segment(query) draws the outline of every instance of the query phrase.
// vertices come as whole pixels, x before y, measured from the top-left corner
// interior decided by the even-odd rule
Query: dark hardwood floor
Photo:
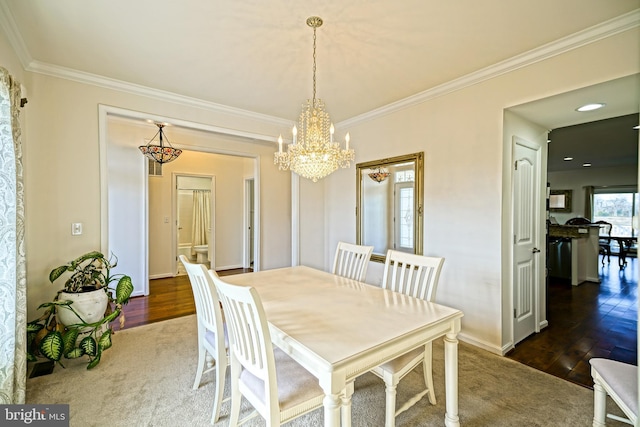
[[[585,282],[576,287],[559,280],[552,280],[549,285],[548,300],[548,327],[520,342],[506,357],[572,382],[592,388],[593,383],[590,373],[589,359],[593,357],[603,357],[637,365],[637,332],[638,310],[637,290],[638,284],[638,259],[627,257],[628,263],[625,269],[619,269],[617,257],[611,256],[611,264],[600,264],[600,283]]]
[[[128,304],[123,307],[125,318],[125,329],[137,326],[189,315],[195,313],[195,304],[188,275],[181,275],[175,277],[150,280],[149,285],[150,292],[149,296],[132,297]],[[216,272],[222,276],[253,271],[249,269],[234,269]],[[120,329],[116,324],[114,330]]]
[[[612,256],[611,263],[600,267],[601,284],[585,282],[576,287],[558,280],[550,281],[548,296],[548,327],[520,342],[506,357],[572,382],[588,387],[593,387],[588,360],[593,357],[605,357],[637,365],[637,311],[638,259],[629,257],[627,267],[620,271],[617,258]],[[171,278],[150,280],[150,296],[133,298],[124,308],[126,320],[125,328],[156,322],[196,313],[188,275]],[[251,271],[239,269],[217,272],[221,276]]]

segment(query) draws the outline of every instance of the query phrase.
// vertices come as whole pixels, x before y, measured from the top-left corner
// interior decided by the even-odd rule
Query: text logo
[[[21,426],[52,427],[69,427],[69,404],[40,405],[23,404],[21,405],[0,405],[0,426],[5,427]]]

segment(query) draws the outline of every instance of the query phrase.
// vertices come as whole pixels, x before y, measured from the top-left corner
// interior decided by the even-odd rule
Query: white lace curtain
[[[210,229],[211,196],[211,190],[194,190],[193,193],[192,228],[192,245],[195,246],[208,244]]]
[[[0,247],[0,312],[0,404],[20,404],[25,402],[26,378],[26,269],[24,245],[24,197],[20,125],[19,114],[21,93],[20,84],[13,79],[5,68],[0,67]]]

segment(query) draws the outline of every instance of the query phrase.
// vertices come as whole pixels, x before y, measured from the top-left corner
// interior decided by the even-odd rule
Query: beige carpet
[[[27,380],[27,403],[49,404],[70,403],[71,427],[103,426],[209,426],[214,385],[213,373],[207,374],[200,389],[192,390],[196,357],[196,324],[194,315],[117,332],[113,338],[114,346],[106,352],[99,366],[91,371],[85,370],[85,360],[66,361],[66,370],[57,366],[52,374]],[[459,413],[462,426],[590,426],[593,412],[592,391],[461,342],[459,352]],[[384,426],[384,387],[382,381],[370,373],[357,379],[352,411],[354,427]],[[434,378],[438,404],[433,406],[425,399],[397,418],[397,426],[443,426],[445,410],[442,341],[434,343]],[[398,402],[419,389],[423,380],[421,370],[409,374],[398,386]],[[322,426],[322,409],[291,422],[290,426]],[[227,426],[229,402],[223,404],[218,426]],[[247,425],[264,426],[264,421],[258,417]],[[612,420],[609,425],[622,425]]]

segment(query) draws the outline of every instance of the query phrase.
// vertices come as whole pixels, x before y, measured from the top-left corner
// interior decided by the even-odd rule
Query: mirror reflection
[[[357,244],[374,246],[372,261],[384,262],[388,248],[411,253],[422,254],[423,160],[423,152],[356,164],[357,182],[357,207],[356,211],[357,229]]]

